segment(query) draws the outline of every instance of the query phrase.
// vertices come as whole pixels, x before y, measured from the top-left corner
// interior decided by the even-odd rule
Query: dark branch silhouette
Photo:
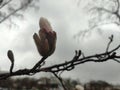
[[[105,51],[105,52],[93,55],[88,56],[84,56],[82,51],[81,50],[77,51],[75,51],[75,56],[70,61],[66,61],[62,63],[53,65],[52,66],[48,66],[42,67],[45,65],[46,59],[49,57],[45,57],[43,56],[39,62],[35,64],[32,68],[28,69],[27,68],[23,69],[20,69],[16,71],[12,71],[12,73],[8,72],[9,73],[4,73],[0,74],[0,80],[9,78],[10,77],[15,76],[26,75],[30,76],[28,75],[33,75],[37,73],[44,72],[49,72],[53,74],[61,83],[64,88],[64,90],[67,90],[65,86],[64,85],[64,81],[63,83],[61,76],[60,78],[61,73],[63,73],[65,71],[70,71],[74,69],[76,65],[85,64],[83,63],[92,62],[97,62],[95,63],[104,62],[109,60],[113,60],[119,63],[120,63],[120,61],[118,59],[120,58],[119,54],[118,56],[116,52],[120,47],[120,45],[119,45],[115,48],[111,50],[109,50],[110,45],[113,41],[113,35],[110,37],[109,38],[110,40]]]
[[[54,52],[55,48],[56,47],[52,46],[51,41],[55,43],[56,43],[54,39],[52,40],[49,39],[50,34],[51,34],[45,31],[45,32],[41,32],[41,34],[46,35],[44,36],[49,35],[49,36],[45,37],[46,40],[48,40],[47,44],[49,44],[45,47],[47,47],[47,51],[42,53],[39,41],[39,36],[36,35],[38,34],[34,34],[34,40],[36,44],[37,48],[39,52],[42,56],[41,60],[38,61],[35,65],[30,68],[21,69],[14,71],[13,72],[14,64],[14,60],[10,58],[12,58],[11,54],[8,54],[8,56],[11,61],[11,65],[10,70],[9,72],[0,74],[0,80],[6,79],[13,76],[29,75],[33,75],[37,73],[46,72],[52,73],[60,82],[64,89],[65,90],[69,90],[65,87],[64,82],[61,77],[61,74],[65,71],[70,71],[74,69],[77,65],[83,64],[89,62],[94,62],[96,63],[105,62],[109,60],[112,60],[118,62],[116,63],[120,63],[120,55],[117,54],[117,50],[120,49],[120,45],[116,46],[114,49],[110,50],[109,51],[110,46],[113,41],[113,35],[110,36],[112,37],[109,37],[110,40],[108,44],[107,45],[105,52],[92,55],[88,56],[86,56],[85,57],[84,52],[80,51],[82,50],[75,51],[75,54],[71,60],[68,60],[64,62],[57,64],[49,66],[45,66],[46,59]],[[103,7],[95,7],[90,10],[95,10],[95,12],[104,12],[105,15],[106,13],[112,16],[112,15],[116,17],[116,21],[111,22],[114,23],[118,25],[120,25],[120,14],[119,10],[120,8],[120,4],[119,0],[114,0],[115,5],[116,3],[116,8],[115,10],[111,10],[107,8]],[[18,8],[12,11],[12,12],[1,19],[0,22],[1,23],[17,12],[24,8],[24,6],[22,6]],[[101,21],[100,23],[98,22],[97,24],[96,22],[87,30],[91,30],[99,26],[105,24],[109,24],[107,23],[109,22],[105,23]],[[2,8],[12,1],[13,0],[9,0],[9,1],[1,5],[0,9]],[[52,31],[52,36],[53,35],[55,36],[55,32],[53,33]],[[42,28],[43,31],[47,28],[43,28]],[[32,3],[33,0],[31,0]],[[55,37],[51,37],[54,38],[56,38]],[[28,5],[27,3],[26,5]],[[111,23],[110,21],[109,23]]]

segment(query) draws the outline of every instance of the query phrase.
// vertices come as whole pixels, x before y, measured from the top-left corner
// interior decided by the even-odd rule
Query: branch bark
[[[58,64],[57,64],[50,66],[43,67],[45,64],[45,60],[49,57],[44,57],[30,69],[24,68],[26,69],[20,69],[16,71],[12,71],[12,73],[8,72],[10,73],[6,73],[0,74],[0,80],[9,78],[10,77],[15,76],[26,75],[30,76],[28,75],[33,75],[37,73],[44,72],[49,72],[53,74],[54,74],[55,77],[58,78],[58,79],[61,83],[64,89],[65,90],[67,90],[67,88],[65,87],[61,77],[59,76],[62,74],[58,74],[65,71],[70,71],[74,69],[75,67],[75,66],[89,62],[97,62],[95,63],[99,62],[97,63],[104,62],[109,60],[113,60],[119,63],[120,63],[120,61],[117,59],[120,59],[120,58],[119,54],[118,56],[116,52],[120,47],[120,45],[119,45],[115,48],[111,50],[109,50],[110,45],[113,41],[113,35],[109,38],[110,40],[105,51],[105,52],[93,55],[88,56],[84,56],[82,51],[81,50],[77,51],[75,51],[75,55],[72,60],[68,61]]]

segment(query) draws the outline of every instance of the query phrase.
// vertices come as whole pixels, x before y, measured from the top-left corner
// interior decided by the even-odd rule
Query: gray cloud
[[[49,65],[54,65],[52,64],[63,62],[72,59],[74,55],[74,51],[80,49],[86,54],[84,55],[91,55],[97,53],[99,53],[105,51],[106,47],[107,44],[109,40],[108,37],[112,34],[116,35],[115,36],[115,40],[111,47],[112,48],[119,44],[119,31],[114,31],[110,28],[104,28],[109,30],[105,31],[104,29],[103,32],[100,36],[95,30],[91,35],[88,36],[89,38],[80,39],[79,41],[73,38],[73,35],[77,33],[80,29],[84,29],[87,25],[87,18],[88,18],[79,7],[77,7],[77,4],[72,1],[62,0],[58,1],[54,0],[51,1],[41,0],[40,4],[40,8],[37,12],[32,9],[33,10],[27,9],[29,10],[24,13],[25,17],[25,20],[17,21],[16,22],[19,26],[19,28],[15,28],[15,27],[10,30],[3,24],[1,24],[2,29],[0,33],[0,44],[1,42],[0,51],[1,49],[0,54],[1,61],[0,66],[2,70],[8,70],[10,65],[6,56],[6,53],[8,49],[12,49],[14,51],[16,60],[15,63],[16,64],[15,69],[24,68],[29,68],[33,66],[41,57],[38,53],[33,40],[32,35],[36,32],[38,32],[39,28],[38,22],[40,17],[43,16],[47,18],[51,23],[53,27],[53,28],[57,33],[57,45],[55,53],[50,57],[47,59],[46,64]],[[84,82],[91,80],[104,80],[109,81],[115,83],[120,83],[118,80],[120,75],[118,67],[119,68],[120,68],[119,64],[113,61],[108,61],[110,62],[100,63],[88,63],[81,65],[77,66],[73,71],[63,73],[62,76],[66,77],[77,78]]]

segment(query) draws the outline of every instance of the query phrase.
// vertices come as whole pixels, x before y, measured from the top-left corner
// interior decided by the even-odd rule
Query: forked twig
[[[111,50],[109,50],[110,44],[111,44],[113,40],[113,36],[111,36],[110,40],[107,46],[106,51],[102,53],[96,54],[90,56],[86,56],[82,57],[82,52],[81,50],[75,51],[75,55],[72,60],[57,64],[51,66],[47,66],[43,67],[41,66],[46,64],[43,64],[48,57],[44,57],[30,69],[20,69],[16,71],[12,71],[12,73],[8,72],[9,73],[4,73],[0,74],[0,80],[4,79],[8,79],[6,78],[14,76],[27,75],[33,75],[37,73],[44,72],[48,72],[53,73],[55,77],[59,80],[64,89],[64,90],[68,90],[67,89],[65,86],[63,81],[62,80],[61,76],[59,75],[61,71],[63,73],[65,71],[70,71],[74,69],[75,67],[75,66],[86,63],[87,62],[104,62],[109,60],[113,60],[119,63],[120,63],[119,58],[120,60],[120,58],[119,54],[118,56],[116,52],[120,47],[120,45],[119,45],[113,49]]]

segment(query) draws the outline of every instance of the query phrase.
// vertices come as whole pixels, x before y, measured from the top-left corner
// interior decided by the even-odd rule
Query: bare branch
[[[104,62],[109,60],[113,60],[119,63],[120,63],[119,58],[120,60],[120,58],[119,54],[118,56],[116,52],[120,47],[120,45],[119,45],[115,48],[111,50],[109,50],[110,45],[113,41],[113,35],[110,37],[109,38],[110,40],[108,44],[105,52],[101,53],[88,56],[81,56],[83,55],[81,50],[75,51],[75,55],[72,60],[63,62],[64,63],[56,64],[51,66],[47,66],[43,67],[42,66],[46,64],[44,63],[45,61],[48,57],[46,56],[47,57],[42,57],[40,61],[37,63],[30,69],[24,68],[26,69],[20,69],[16,71],[12,71],[12,74],[11,72],[5,73],[0,74],[0,80],[4,79],[8,79],[6,78],[14,76],[27,75],[33,75],[37,73],[44,72],[49,72],[53,74],[54,74],[54,75],[60,82],[64,89],[65,90],[67,90],[67,88],[66,88],[62,79],[60,75],[61,75],[61,71],[63,73],[65,71],[70,71],[74,69],[76,65],[85,64],[83,63],[92,62],[97,62],[95,63]],[[10,60],[14,60],[12,59],[13,57],[14,56],[10,53],[8,53],[8,56]]]
[[[44,72],[48,72],[57,73],[63,71],[69,71],[73,69],[74,69],[75,65],[84,64],[82,63],[91,62],[102,62],[112,59],[116,59],[120,58],[120,56],[117,56],[115,53],[117,52],[114,52],[120,48],[120,45],[117,46],[117,47],[111,50],[106,52],[106,51],[103,53],[93,55],[89,56],[79,57],[81,56],[80,52],[81,54],[81,51],[77,51],[75,55],[72,60],[59,64],[53,65],[54,66],[44,67],[42,69],[41,65],[47,57],[43,57],[37,64],[32,67],[34,68],[28,69],[21,69],[16,71],[11,74],[7,73],[8,74],[0,74],[0,78],[1,80],[3,78],[7,78],[11,76],[24,75],[29,75],[33,73]],[[40,67],[40,68],[37,67],[41,66]],[[1,77],[1,75],[2,75],[2,78]],[[108,46],[109,48],[109,45]]]
[[[10,3],[12,0],[10,0],[4,3],[4,4],[0,6],[0,10],[1,9]]]
[[[119,63],[120,63],[120,61],[116,59],[112,59],[115,61]]]
[[[106,21],[108,24],[113,23],[119,26],[120,26],[120,1],[118,0],[109,0],[111,1],[107,0],[102,0],[104,1],[95,1],[97,2],[93,1],[87,3],[89,4],[87,4],[89,9],[88,8],[88,13],[89,11],[91,16],[89,20],[90,22],[87,29],[86,29],[82,31],[82,35],[81,36],[85,35],[83,36],[85,36],[86,33],[89,34],[87,33],[93,31],[91,30],[99,29],[97,28],[102,26],[100,25],[106,25]],[[78,36],[80,36],[79,34]]]
[[[117,4],[117,8],[116,12],[119,12],[120,4],[119,0],[116,0]]]
[[[28,2],[23,4],[20,4],[22,5],[18,8],[12,11],[12,12],[5,16],[0,20],[0,24],[6,20],[13,15],[19,11],[25,8],[25,7],[29,7],[27,6],[34,0],[28,0]],[[13,0],[9,0],[9,1],[3,4],[0,8],[0,9],[4,7],[5,5],[9,5],[7,4],[9,3]]]
[[[64,89],[64,90],[68,90],[65,86],[61,77],[60,77],[55,73],[53,73],[55,77],[59,80],[61,84]]]
[[[95,7],[93,8],[99,11],[103,11],[111,14],[114,14],[114,12],[102,7]]]
[[[107,53],[110,46],[111,42],[112,44],[113,39],[113,35],[110,36],[112,37],[109,37],[110,40],[107,46],[106,51]]]
[[[43,57],[40,61],[37,61],[39,62],[35,64],[35,65],[31,70],[31,72],[38,68],[41,68],[41,64],[44,62],[47,57]]]

